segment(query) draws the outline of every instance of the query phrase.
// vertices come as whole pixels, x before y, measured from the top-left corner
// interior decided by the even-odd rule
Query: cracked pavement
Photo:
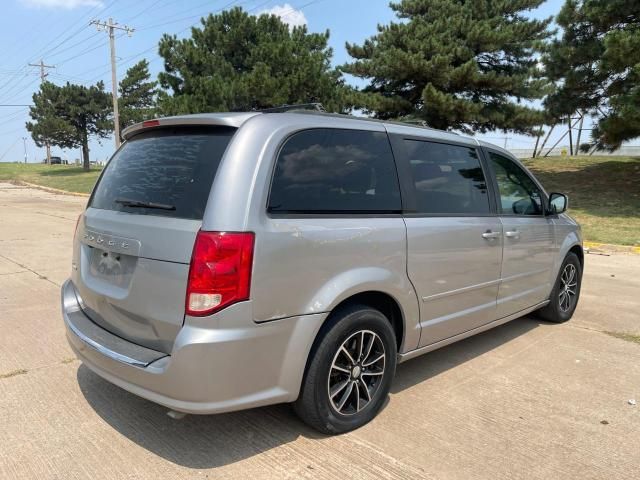
[[[360,430],[337,437],[322,437],[299,422],[286,405],[214,416],[188,416],[179,422],[166,416],[166,409],[128,393],[99,378],[75,360],[66,342],[59,307],[59,287],[69,274],[73,228],[86,200],[0,183],[0,479],[205,478],[428,478],[459,479],[635,478],[639,462],[640,407],[628,404],[629,399],[640,399],[640,345],[607,335],[605,331],[640,334],[640,255],[587,256],[581,302],[571,323],[555,326],[529,316],[400,365],[389,402],[378,418]]]

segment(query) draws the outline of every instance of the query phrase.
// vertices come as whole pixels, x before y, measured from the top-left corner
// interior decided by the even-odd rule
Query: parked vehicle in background
[[[148,121],[124,130],[125,142],[106,166],[76,227],[71,278],[62,286],[62,308],[70,346],[91,370],[122,388],[176,411],[209,414],[290,401],[303,421],[325,433],[350,431],[370,421],[382,408],[393,380],[396,364],[537,310],[551,322],[570,320],[579,299],[583,262],[580,228],[566,213],[567,196],[546,191],[513,156],[501,148],[458,135],[415,126],[336,115],[295,111],[278,113],[228,113],[191,115]]]
[[[68,165],[68,161],[61,158],[62,157],[56,156],[51,156],[50,159],[50,164],[53,165]],[[47,160],[46,158],[41,162],[47,164]]]

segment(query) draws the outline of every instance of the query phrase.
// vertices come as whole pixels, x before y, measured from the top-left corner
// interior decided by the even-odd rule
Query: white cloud
[[[33,7],[55,8],[72,9],[79,7],[96,6],[102,6],[102,1],[98,0],[22,0],[22,2],[28,6]]]
[[[307,25],[307,20],[303,12],[294,8],[290,4],[286,3],[282,5],[277,5],[269,9],[260,12],[260,14],[270,14],[278,16],[285,23],[291,28],[298,26]]]

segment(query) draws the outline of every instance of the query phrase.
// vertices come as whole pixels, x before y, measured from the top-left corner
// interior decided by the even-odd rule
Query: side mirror
[[[551,193],[549,197],[549,201],[548,210],[550,214],[555,215],[560,214],[566,211],[568,206],[568,197],[561,193]]]

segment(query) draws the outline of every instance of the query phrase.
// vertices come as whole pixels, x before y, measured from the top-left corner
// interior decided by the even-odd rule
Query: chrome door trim
[[[486,282],[478,284],[465,287],[436,294],[422,297],[423,302],[427,302],[433,300],[449,296],[467,292],[496,285],[500,283],[503,279],[498,279]]]
[[[542,269],[535,270],[533,271],[525,272],[501,278],[499,281],[504,282],[535,275],[549,271],[548,267]]]

